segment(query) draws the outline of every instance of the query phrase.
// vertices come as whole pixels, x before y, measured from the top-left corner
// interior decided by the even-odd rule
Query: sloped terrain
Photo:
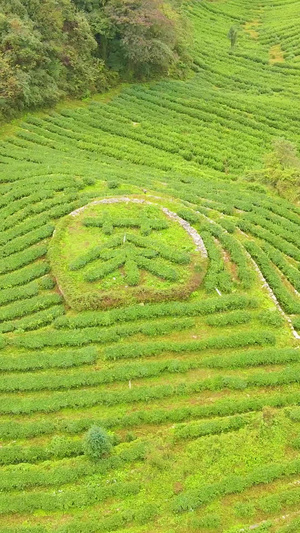
[[[188,2],[184,8],[195,29],[194,58],[195,75],[186,81],[168,81],[126,87],[110,99],[62,107],[53,112],[30,115],[1,140],[0,351],[0,438],[0,532],[85,532],[235,532],[244,531],[295,532],[300,531],[299,491],[300,369],[300,208],[258,184],[243,182],[244,171],[258,169],[274,138],[284,137],[299,145],[299,0],[223,1]],[[96,464],[83,456],[83,434],[95,423],[113,433],[114,453]],[[113,213],[103,210],[86,211],[81,225],[71,222],[71,230],[57,248],[57,237],[74,212],[113,198]],[[199,282],[188,291],[171,295],[173,284],[185,286],[190,253],[198,264]],[[72,300],[88,285],[98,294],[107,291],[105,307],[91,299],[80,311]],[[64,298],[61,277],[66,271],[80,292]],[[153,290],[148,300],[134,300],[131,293],[141,284]],[[237,47],[231,52],[227,34],[232,25],[239,27]],[[199,248],[178,223],[177,217],[201,239]],[[151,221],[141,213],[146,201],[153,207]],[[164,207],[176,217],[172,222],[160,213]],[[108,295],[121,292],[121,303]],[[130,202],[139,200],[134,210],[130,212]]]

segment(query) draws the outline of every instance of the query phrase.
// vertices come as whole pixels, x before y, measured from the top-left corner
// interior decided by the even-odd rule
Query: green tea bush
[[[294,318],[293,321],[293,325],[295,329],[299,331],[300,329],[300,318]]]
[[[257,317],[261,324],[269,326],[280,327],[282,327],[284,323],[285,322],[283,317],[279,311],[275,310],[266,310],[259,313],[258,313]]]
[[[53,460],[52,464],[46,463],[45,466],[39,464],[21,463],[15,467],[11,467],[1,476],[0,485],[1,491],[23,490],[26,488],[37,486],[43,487],[58,486],[62,484],[69,483],[82,482],[85,477],[89,477],[94,475],[103,476],[113,470],[121,468],[134,461],[142,461],[145,456],[145,447],[143,443],[134,444],[122,450],[115,455],[97,462],[89,463],[82,456],[82,450],[79,445],[78,449],[74,446],[75,440],[71,449],[70,445],[71,441],[64,440],[64,446],[61,438],[54,438],[51,441],[48,451],[50,451],[49,457]],[[77,450],[78,454],[76,461],[72,460]]]
[[[2,247],[9,242],[19,237],[27,234],[33,230],[42,226],[48,223],[50,218],[48,214],[44,214],[38,217],[31,217],[30,219],[7,230],[2,232],[0,239],[0,247]]]
[[[129,286],[134,286],[138,285],[140,278],[140,273],[138,269],[135,261],[131,260],[127,260],[125,264],[126,280]]]
[[[299,354],[297,349],[290,348],[282,349],[274,348],[270,349],[249,350],[239,353],[233,353],[229,356],[221,359],[217,357],[206,358],[203,362],[203,366],[210,368],[241,368],[251,366],[270,365],[275,364],[281,364],[289,362],[297,362],[299,359]]]
[[[118,257],[113,259],[96,268],[94,268],[88,271],[84,276],[85,281],[92,282],[96,281],[105,277],[109,274],[113,272],[123,265],[125,261],[125,257]]]
[[[81,454],[83,453],[83,449],[82,442],[60,436],[54,436],[51,440],[46,450],[46,451],[51,458],[57,459],[61,459],[65,457],[70,457]]]
[[[104,501],[109,498],[118,497],[124,498],[128,496],[138,494],[140,488],[137,483],[132,482],[130,483],[117,483],[100,487],[96,484],[84,486],[76,489],[67,489],[61,492],[58,498],[56,493],[38,492],[34,493],[26,492],[22,495],[14,494],[0,494],[0,514],[31,513],[37,510],[41,509],[47,512],[64,511],[77,507],[84,507]]]
[[[97,259],[100,258],[103,251],[103,247],[98,246],[93,248],[92,248],[88,253],[83,256],[79,257],[73,261],[71,262],[69,266],[70,270],[78,270],[82,268],[88,264],[88,263],[92,262]],[[118,240],[112,242],[120,243],[121,242],[118,237]]]
[[[93,533],[130,529],[151,531],[165,523],[169,509],[189,511],[187,516],[175,516],[169,529],[235,531],[256,524],[258,530],[271,530],[269,517],[275,516],[272,528],[282,528],[276,519],[298,509],[297,486],[288,485],[299,477],[298,441],[300,361],[297,340],[261,285],[248,251],[267,280],[283,310],[299,330],[300,210],[297,200],[297,182],[291,191],[295,204],[268,192],[268,186],[246,181],[250,172],[258,179],[266,169],[261,160],[275,137],[284,135],[296,144],[299,137],[298,0],[264,0],[259,19],[259,39],[254,41],[248,31],[259,2],[204,2],[185,4],[183,12],[190,20],[194,43],[189,47],[194,75],[185,80],[161,80],[151,85],[126,84],[110,98],[91,100],[38,116],[27,116],[0,139],[0,253],[0,323],[1,341],[0,500],[1,526],[5,533]],[[90,239],[79,232],[81,216],[73,216],[69,238],[77,261],[66,256],[66,273],[79,288],[85,275],[116,256],[127,224],[125,247],[135,251],[122,262],[121,274],[127,277],[119,303],[109,279],[104,303],[103,292],[77,294],[61,279],[61,289],[75,309],[58,299],[52,274],[63,256],[53,249],[51,237],[39,233],[69,213],[95,201],[122,195],[147,200],[176,213],[202,234],[210,256],[204,262],[192,244],[184,251],[178,246],[182,229],[175,230],[171,241],[157,246],[151,221],[137,216],[130,219],[122,207],[115,220],[103,216],[102,225],[85,227]],[[99,461],[88,461],[83,452],[83,437],[93,424],[112,434],[113,453]],[[52,10],[48,27],[63,25],[65,37],[82,38],[78,28]],[[226,53],[228,28],[238,24],[241,40],[233,53]],[[146,275],[146,291],[131,290],[149,264],[159,279]],[[157,473],[175,493],[165,493],[165,501],[157,502]],[[270,65],[273,45],[281,45],[285,62]],[[200,257],[192,292],[183,281]],[[77,75],[67,46],[63,57],[69,76]],[[231,513],[214,514],[226,498],[235,502]],[[181,453],[178,475],[171,479],[170,468],[179,449]],[[280,192],[286,195],[291,172],[287,167]],[[143,302],[143,297],[154,286],[152,303]],[[172,271],[181,274],[172,293]],[[99,27],[94,5],[88,16]],[[96,240],[104,229],[106,246]],[[82,11],[87,2],[75,0]],[[273,424],[265,423],[270,410]],[[29,32],[32,43],[37,27]],[[126,485],[136,476],[138,484]],[[97,219],[97,202],[92,209]],[[141,254],[141,266],[134,260]],[[215,479],[208,479],[208,469]]]
[[[104,356],[107,359],[134,358],[138,357],[153,356],[165,352],[174,352],[178,353],[198,351],[215,348],[222,349],[253,345],[257,344],[261,346],[269,344],[275,344],[275,336],[269,332],[248,333],[238,333],[224,337],[222,336],[200,341],[186,342],[175,341],[167,342],[161,341],[149,343],[136,343],[118,347],[113,346],[105,349]]]
[[[158,252],[160,256],[164,259],[168,260],[168,261],[180,264],[187,264],[190,262],[190,258],[188,254],[180,251],[177,251],[165,244],[153,243],[153,241],[144,237],[134,234],[128,234],[126,239],[139,247],[144,248]],[[156,229],[161,229],[160,227]]]
[[[1,290],[7,289],[11,290],[12,287],[23,285],[41,277],[49,273],[51,267],[45,262],[40,262],[32,265],[26,266],[14,272],[0,276],[0,286]]]
[[[49,459],[49,454],[43,446],[27,446],[11,445],[13,446],[2,447],[0,453],[0,464],[5,465],[21,463],[33,463],[37,461],[43,461]]]
[[[108,189],[114,189],[118,188],[120,184],[119,183],[117,180],[111,180],[107,182],[107,185]]]
[[[0,292],[0,306],[4,305],[8,303],[29,298],[37,295],[39,291],[38,283],[34,282],[20,287],[18,286],[14,288],[4,289]]]
[[[105,312],[97,311],[86,311],[75,317],[61,317],[55,321],[54,326],[57,328],[70,328],[74,329],[84,327],[107,326],[119,322],[133,321],[144,318],[146,319],[157,318],[168,316],[204,316],[223,311],[256,307],[257,303],[255,299],[241,294],[236,295],[228,295],[195,302],[168,302],[156,304],[134,305],[119,309],[113,309]]]
[[[234,417],[229,417],[224,420],[209,421],[207,422],[195,424],[196,423],[189,424],[182,427],[180,426],[175,427],[174,434],[174,440],[176,441],[186,439],[198,438],[202,436],[213,434],[219,434],[225,432],[238,430],[243,427],[249,422],[249,418],[238,416]]]
[[[233,290],[233,285],[231,277],[225,266],[223,258],[220,250],[217,246],[213,238],[208,231],[201,231],[201,235],[203,239],[208,255],[210,261],[207,273],[204,279],[204,286],[207,292],[215,292],[217,287],[221,292],[229,293]]]
[[[263,218],[265,217],[260,215],[260,209],[256,208],[254,213],[247,213],[243,218],[244,220],[249,221],[269,231],[274,234],[283,238],[286,242],[294,244],[299,249],[299,241],[294,231],[290,231],[286,229],[280,220],[275,223],[271,220],[267,220],[271,218],[267,213],[267,218]]]
[[[251,366],[274,365],[299,361],[298,349],[282,349],[256,350],[243,352],[220,358],[216,357],[198,358],[179,361],[175,359],[140,363],[140,362],[120,366],[115,369],[91,370],[82,370],[80,374],[66,373],[58,375],[49,371],[44,375],[28,372],[23,375],[7,374],[0,377],[0,390],[4,392],[21,391],[57,390],[93,386],[112,383],[159,376],[165,373],[175,374],[182,373],[201,368],[231,369],[238,368],[246,368]],[[81,363],[88,364],[98,358],[96,350],[86,348],[72,354],[61,350],[58,354],[49,354],[51,361],[42,351],[42,359],[39,363],[39,368],[66,368],[77,366]],[[37,356],[33,354],[28,369],[35,368]],[[21,368],[16,365],[16,358],[12,358],[10,365],[12,370]],[[3,356],[2,370],[7,368],[6,362]],[[26,369],[26,355],[21,363]],[[94,359],[89,359],[94,353]],[[59,355],[62,360],[57,361]]]
[[[237,224],[240,229],[245,233],[250,234],[263,240],[270,244],[275,248],[294,259],[297,261],[300,261],[300,250],[293,245],[282,238],[266,230],[252,224],[247,221],[240,219]],[[247,243],[248,245],[253,243]]]
[[[0,332],[5,333],[15,331],[19,333],[21,332],[30,331],[36,330],[52,323],[57,317],[64,315],[65,311],[64,307],[59,304],[58,305],[54,305],[44,310],[35,312],[25,317],[7,321],[3,322],[0,326]]]
[[[246,242],[245,246],[247,250],[255,261],[269,284],[279,302],[287,313],[293,314],[300,313],[300,301],[296,300],[296,299],[285,286],[280,277],[277,273],[266,255],[254,242]]]
[[[22,306],[17,302],[12,303],[2,307],[0,310],[0,322],[11,320],[15,318],[24,317],[22,316],[27,315],[36,311],[42,310],[52,306],[53,305],[61,303],[62,299],[61,295],[55,294],[41,294],[27,299],[22,303]]]
[[[38,369],[59,368],[68,368],[74,366],[79,366],[83,364],[92,364],[97,360],[98,352],[95,347],[88,347],[70,351],[44,352],[35,353],[29,352],[24,352],[18,356],[4,355],[1,357],[0,364],[1,371],[25,371]]]
[[[16,238],[0,248],[0,258],[6,257],[21,251],[51,236],[54,230],[54,226],[47,224],[40,228],[33,230],[21,237]]]
[[[278,250],[266,243],[264,243],[263,247],[262,247],[264,251],[269,258],[282,272],[297,291],[300,291],[300,273],[298,269],[293,266],[287,261],[282,253]]]
[[[235,311],[219,315],[211,316],[206,319],[206,323],[211,326],[216,327],[224,327],[232,325],[240,324],[244,324],[249,322],[255,317],[250,312],[244,311]]]
[[[300,394],[296,392],[285,394],[281,392],[264,394],[261,398],[251,398],[241,399],[236,397],[231,399],[217,400],[214,404],[189,407],[181,407],[173,409],[139,410],[127,415],[111,417],[107,419],[94,419],[94,422],[108,429],[115,428],[132,428],[140,425],[151,424],[179,423],[190,419],[209,418],[218,416],[222,417],[251,412],[261,411],[266,405],[275,408],[286,408],[292,413],[291,418],[297,416],[294,412],[295,409],[291,407],[300,401]],[[62,421],[50,422],[46,425],[41,421],[26,423],[0,423],[2,437],[7,439],[16,438],[24,436],[27,437],[50,434],[56,431],[62,431],[71,434],[81,433],[89,428],[91,424],[91,418],[85,418],[81,416],[79,419],[74,419]]]
[[[191,319],[172,321],[168,320],[154,324],[142,323],[134,323],[112,327],[104,330],[98,327],[90,328],[74,331],[55,331],[50,337],[48,333],[39,333],[27,335],[23,335],[15,336],[11,341],[12,344],[19,347],[34,349],[39,349],[46,346],[56,346],[60,347],[69,346],[81,346],[92,343],[105,344],[111,342],[116,342],[122,339],[139,333],[151,336],[162,335],[174,330],[179,331],[193,327],[194,323]],[[59,295],[50,295],[54,297]]]
[[[55,283],[53,279],[49,276],[44,276],[38,281],[38,285],[40,289],[46,290],[50,290],[54,288],[55,287]]]
[[[172,508],[175,513],[186,511],[192,507],[194,509],[209,503],[218,497],[230,494],[237,494],[242,492],[246,489],[256,485],[269,483],[280,478],[294,474],[299,474],[300,470],[300,463],[299,459],[295,459],[286,463],[281,463],[271,464],[255,469],[250,473],[244,476],[233,475],[218,483],[207,485],[198,490],[190,490],[174,498]]]
[[[29,248],[29,249],[12,255],[7,258],[3,259],[0,258],[0,274],[6,274],[4,273],[15,271],[33,262],[33,261],[42,257],[47,254],[47,246],[43,244]]]
[[[218,239],[221,244],[225,249],[229,253],[231,261],[236,264],[237,268],[237,274],[240,281],[244,289],[248,289],[252,286],[254,279],[254,273],[249,267],[247,259],[243,248],[241,244],[234,238],[226,232],[222,230],[221,226],[214,224],[209,224],[205,226],[205,230]]]

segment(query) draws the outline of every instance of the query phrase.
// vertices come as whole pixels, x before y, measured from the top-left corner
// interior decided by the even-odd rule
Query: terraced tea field
[[[76,104],[62,105],[53,111],[33,114],[6,129],[0,141],[1,218],[0,255],[0,438],[0,533],[86,533],[112,531],[133,533],[242,532],[251,530],[286,533],[300,532],[300,207],[268,191],[265,186],[243,181],[244,172],[261,168],[263,155],[270,150],[273,139],[283,137],[300,145],[299,111],[300,77],[300,0],[227,0],[213,1],[186,1],[185,10],[196,32],[192,52],[196,74],[186,81],[167,81],[123,87],[119,93]],[[94,423],[108,429],[115,444],[111,455],[94,464],[83,454],[83,436]],[[238,45],[231,51],[227,35],[231,25],[238,27]]]

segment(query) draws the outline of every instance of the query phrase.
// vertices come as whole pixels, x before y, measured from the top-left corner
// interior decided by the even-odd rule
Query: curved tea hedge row
[[[177,80],[127,86],[109,96],[26,117],[0,140],[0,531],[4,533],[96,533],[105,531],[231,533],[254,528],[270,532],[300,530],[297,515],[299,507],[300,359],[300,207],[268,191],[267,185],[242,181],[248,170],[260,170],[275,138],[284,138],[299,146],[299,23],[299,0],[229,0],[218,2],[189,0],[181,6],[195,30],[191,51],[194,75],[185,81]],[[69,309],[51,267],[49,244],[60,219],[95,200],[137,196],[175,213],[202,237],[208,255],[207,270],[198,273],[201,284],[171,301],[128,302],[124,285],[121,306],[77,311]],[[129,243],[148,252],[139,258],[138,273],[143,277],[147,269],[152,289],[161,283],[172,285],[172,271],[162,271],[152,253],[153,228],[143,219],[140,237],[133,231],[140,219],[124,220],[124,213],[114,218],[115,227],[130,227]],[[95,267],[94,278],[102,274],[96,266],[100,256],[108,258],[107,293],[113,285],[115,270],[114,246],[103,251],[100,241],[91,245],[82,238],[82,252],[71,265],[73,275]],[[94,423],[107,429],[113,444],[111,455],[94,464],[84,455],[83,436]],[[188,270],[188,256],[175,239],[159,249],[161,258]],[[124,262],[120,251],[118,274],[133,288],[137,280],[136,261]],[[115,243],[112,220],[86,220],[88,231],[102,232]],[[239,32],[236,46],[231,50],[228,33],[232,26]],[[73,231],[74,244],[83,237]]]

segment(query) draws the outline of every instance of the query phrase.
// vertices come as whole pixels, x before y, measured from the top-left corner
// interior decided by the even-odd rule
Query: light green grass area
[[[248,170],[262,169],[264,155],[271,150],[273,140],[282,137],[300,146],[299,113],[300,73],[299,0],[190,0],[182,6],[194,29],[194,75],[185,81],[164,81],[123,86],[122,90],[81,103],[72,102],[48,112],[30,114],[6,128],[0,140],[0,440],[0,533],[9,533],[236,533],[248,531],[290,533],[300,532],[300,343],[300,208],[259,185],[242,180]],[[114,439],[111,455],[94,464],[83,454],[83,437],[93,423],[104,427]],[[205,261],[186,231],[162,212],[165,207],[187,222],[202,238],[209,258]],[[149,204],[91,204],[105,199],[127,197],[147,200]],[[233,25],[238,31],[237,45],[231,51],[228,33]],[[194,266],[198,281],[191,287],[189,282]],[[94,251],[97,255],[86,263],[86,255]],[[168,227],[154,230],[154,221]],[[88,205],[74,217],[69,214]],[[107,245],[117,238],[116,248]],[[96,271],[93,281],[88,275]]]

